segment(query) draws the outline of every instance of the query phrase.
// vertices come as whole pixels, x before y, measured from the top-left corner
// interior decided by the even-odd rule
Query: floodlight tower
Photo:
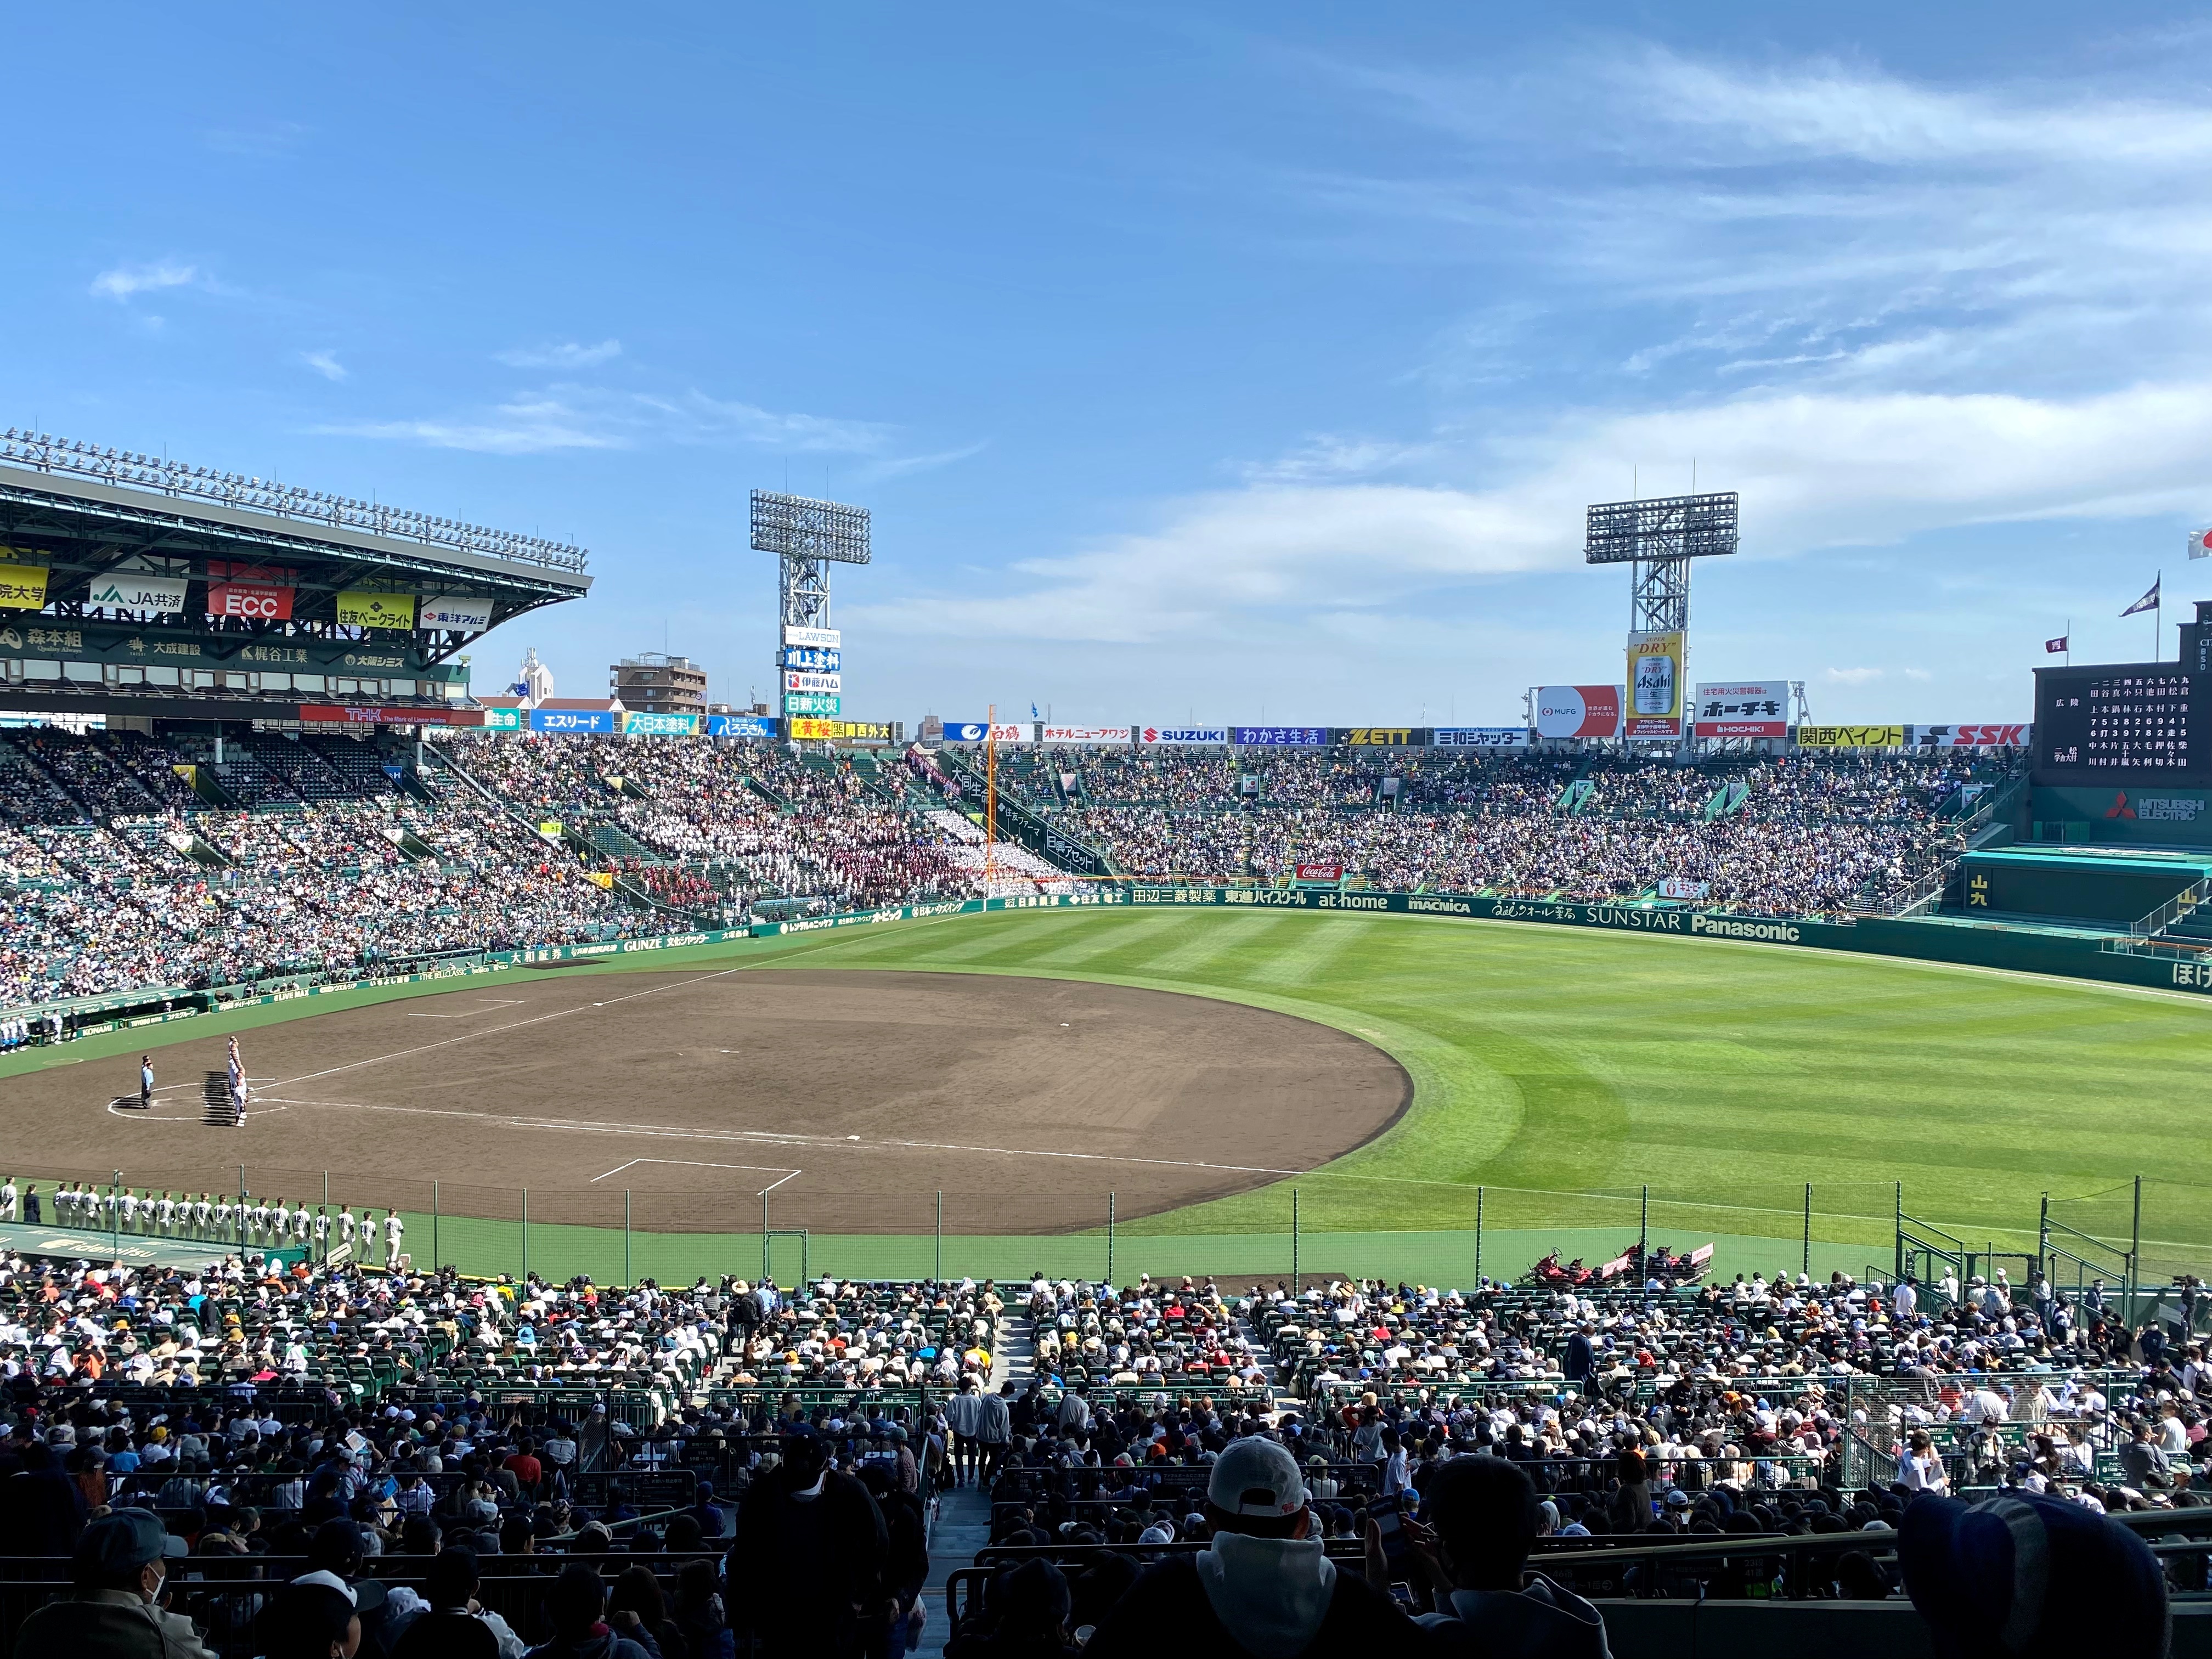
[[[1627,736],[1682,736],[1687,728],[1679,712],[1686,707],[1686,649],[1692,561],[1697,557],[1733,554],[1738,550],[1738,494],[1731,491],[1595,504],[1587,507],[1585,558],[1589,564],[1632,563],[1630,644],[1675,635],[1679,641],[1674,660],[1674,730],[1637,732],[1633,710],[1638,688],[1632,684],[1624,732]]]
[[[862,507],[756,489],[750,495],[750,548],[778,556],[780,566],[779,635],[776,662],[782,712],[787,720],[794,712],[835,716],[841,711],[842,655],[838,639],[822,637],[830,632],[830,564],[868,564],[872,559],[870,513]],[[839,692],[791,692],[786,677],[788,653],[794,648],[835,652],[827,660],[839,665],[821,677],[839,684]],[[793,695],[805,698],[794,711]]]

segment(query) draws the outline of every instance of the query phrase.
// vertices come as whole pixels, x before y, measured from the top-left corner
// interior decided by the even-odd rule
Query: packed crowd
[[[1379,888],[1596,901],[1650,895],[1666,883],[1718,905],[1769,914],[1808,915],[1879,908],[1912,890],[1954,851],[1962,790],[1975,781],[1972,766],[1945,758],[1838,757],[1719,757],[1692,768],[1617,758],[1505,755],[1452,757],[1370,751],[1299,751],[1249,760],[1193,755],[1166,762],[1147,754],[1109,759],[1053,750],[1030,775],[1048,780],[1057,794],[1032,802],[1070,836],[1103,852],[1126,874],[1159,878],[1291,878],[1297,865],[1334,865]]]

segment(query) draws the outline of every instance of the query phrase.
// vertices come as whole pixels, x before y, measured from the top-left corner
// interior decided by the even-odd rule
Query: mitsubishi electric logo
[[[2105,816],[2106,819],[2136,819],[2137,816],[2136,810],[2129,805],[2127,794],[2124,792],[2116,792],[2115,800],[2112,805],[2106,810]]]

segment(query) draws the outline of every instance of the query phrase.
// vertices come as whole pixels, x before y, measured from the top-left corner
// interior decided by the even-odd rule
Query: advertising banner
[[[1796,742],[1801,748],[1831,749],[1891,748],[1905,746],[1906,729],[1903,725],[1882,726],[1802,726],[1796,728]]]
[[[891,739],[891,723],[820,720],[794,719],[789,722],[791,738],[801,740],[841,740],[888,741]]]
[[[839,696],[827,693],[799,691],[785,693],[782,702],[787,716],[834,717],[842,713],[842,700]]]
[[[645,711],[631,711],[623,714],[620,728],[625,734],[634,736],[690,736],[697,734],[701,717],[694,714]]]
[[[1622,688],[1616,686],[1539,686],[1531,697],[1536,717],[1535,734],[1546,739],[1610,738],[1621,735]]]
[[[525,710],[514,708],[489,708],[481,711],[480,726],[486,730],[513,732],[523,729]]]
[[[185,610],[189,578],[119,569],[93,577],[88,585],[86,603],[95,605],[167,614],[180,613]]]
[[[1427,728],[1330,728],[1330,737],[1334,742],[1347,745],[1395,748],[1427,746],[1430,733]]]
[[[454,713],[465,715],[468,711],[447,711],[443,709],[343,705],[301,704],[296,717],[301,722],[359,725],[399,724],[453,724]]]
[[[1526,749],[1529,740],[1528,729],[1523,726],[1503,726],[1499,727],[1453,727],[1436,728],[1432,734],[1431,746],[1438,749]]]
[[[783,690],[787,692],[809,693],[838,693],[842,691],[842,675],[834,673],[786,672],[783,676]]]
[[[1680,735],[1683,710],[1683,635],[1677,631],[1631,634],[1627,649],[1627,680],[1630,699],[1622,735],[1632,738],[1670,738]]]
[[[1905,726],[1905,746],[1917,749],[1963,748],[1985,746],[2015,748],[2031,746],[2034,727],[2032,723],[2004,724],[1915,725]]]
[[[1000,744],[1016,743],[1029,743],[1034,740],[1035,726],[1029,722],[1007,722],[998,724],[988,728],[988,736]]]
[[[415,595],[351,589],[336,594],[337,621],[340,626],[412,629],[416,627],[416,599]]]
[[[1787,735],[1790,707],[1790,685],[1786,682],[1772,682],[1697,684],[1692,732],[1698,738],[1782,738]]]
[[[1657,893],[1659,897],[1680,900],[1702,900],[1710,897],[1711,882],[1670,877],[1664,878],[1658,884]]]
[[[990,727],[986,721],[942,721],[941,741],[945,743],[984,743],[988,737]]]
[[[1047,744],[1127,744],[1131,740],[1131,728],[1127,726],[1107,727],[1047,724],[1042,727],[1042,741]]]
[[[421,599],[416,625],[422,629],[446,629],[482,631],[492,626],[492,602],[490,598],[447,594]]]
[[[290,568],[257,566],[222,561],[210,561],[206,611],[209,616],[242,617],[260,620],[289,620],[293,616],[295,573]]]
[[[802,646],[785,647],[781,654],[780,667],[788,670],[836,673],[842,668],[842,652],[836,648]]]
[[[1326,728],[1279,726],[1243,726],[1231,728],[1233,743],[1240,746],[1326,747],[1329,741],[1329,730]]]
[[[787,647],[793,646],[836,648],[842,646],[842,632],[836,629],[784,625],[781,630],[781,643]]]
[[[615,711],[608,709],[553,709],[540,708],[528,711],[529,730],[538,732],[573,734],[614,734],[617,729],[617,717]]]
[[[1294,866],[1297,882],[1334,884],[1342,881],[1345,868],[1341,863],[1321,862],[1306,863],[1301,862]]]
[[[1139,744],[1145,745],[1225,745],[1231,741],[1231,730],[1225,726],[1195,727],[1146,726],[1138,729],[1137,738]]]
[[[708,717],[708,736],[761,740],[772,740],[777,736],[777,723],[773,718],[746,714],[743,715],[711,715]]]
[[[0,608],[40,610],[46,604],[49,572],[45,567],[0,563]]]

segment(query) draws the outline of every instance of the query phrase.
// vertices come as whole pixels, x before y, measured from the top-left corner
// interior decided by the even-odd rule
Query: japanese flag
[[[2192,530],[2188,536],[2188,556],[2192,559],[2212,557],[2212,528]]]

